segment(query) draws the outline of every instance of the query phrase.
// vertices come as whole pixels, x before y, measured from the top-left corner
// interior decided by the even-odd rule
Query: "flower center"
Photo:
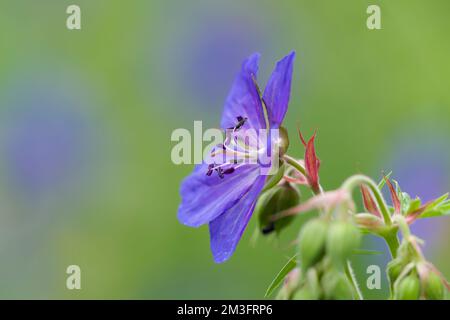
[[[215,146],[211,151],[209,157],[209,164],[206,175],[211,176],[215,171],[220,178],[233,173],[239,168],[248,164],[256,164],[262,167],[270,169],[275,162],[286,152],[289,145],[289,141],[286,129],[282,127],[278,129],[266,130],[256,130],[250,127],[246,124],[247,118],[239,116],[237,119],[237,124],[233,127],[225,130],[225,138],[224,142]]]

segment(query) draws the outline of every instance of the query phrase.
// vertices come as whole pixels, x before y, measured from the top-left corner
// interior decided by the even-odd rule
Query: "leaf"
[[[408,210],[410,205],[411,199],[410,195],[407,193],[402,191],[398,182],[399,181],[397,181],[393,179],[395,186],[395,190],[397,195],[400,202],[400,214],[401,212],[404,216],[406,214]]]
[[[427,211],[418,218],[430,218],[443,216],[450,215],[450,210],[445,211],[439,210],[429,210],[431,211]]]
[[[448,199],[447,201],[443,203],[440,207],[442,211],[445,211],[445,215],[449,215],[450,213],[450,202]]]
[[[436,199],[432,201],[431,205],[433,206],[437,206],[443,203],[444,202],[448,202],[447,197],[448,199],[449,193],[447,193],[443,195]]]
[[[408,216],[413,220],[420,218],[427,218],[443,216],[450,215],[450,200],[447,199],[449,194],[447,193],[434,200],[431,201],[425,204],[413,211],[408,210]]]
[[[401,205],[401,210],[402,214],[406,214],[408,211],[410,207],[411,201],[412,201],[411,198],[408,193],[404,192],[400,192],[402,193],[399,193],[399,197]]]
[[[392,171],[389,172],[389,173],[382,178],[378,184],[378,189],[381,191],[384,186],[386,182],[385,178],[384,177],[388,178],[389,179],[392,174]]]
[[[297,254],[296,254],[288,260],[288,261],[279,272],[273,280],[269,286],[266,291],[265,296],[266,297],[270,296],[273,292],[282,282],[288,273],[294,269],[297,265]]]
[[[417,197],[416,198],[410,201],[408,209],[406,215],[408,215],[412,213],[421,207],[421,199]]]
[[[448,201],[442,202],[432,208],[428,208],[418,217],[421,218],[428,218],[442,216],[450,215],[450,200],[446,200]]]

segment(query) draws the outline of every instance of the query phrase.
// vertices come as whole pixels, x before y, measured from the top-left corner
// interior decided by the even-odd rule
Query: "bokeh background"
[[[347,1],[306,1],[296,0],[210,1],[206,0],[176,1],[109,1],[105,0],[47,1],[2,0],[0,8],[0,298],[175,298],[262,298],[267,286],[295,249],[288,244],[297,232],[299,221],[278,241],[263,239],[252,241],[256,225],[253,219],[232,259],[223,265],[214,264],[210,253],[207,227],[193,229],[180,225],[176,219],[180,181],[192,170],[192,166],[175,166],[171,161],[171,132],[177,128],[193,129],[193,120],[203,120],[204,128],[218,126],[224,100],[243,59],[256,50],[262,53],[260,83],[265,83],[276,60],[293,50],[297,52],[290,105],[285,124],[291,134],[290,154],[301,157],[303,150],[295,135],[297,121],[307,135],[318,129],[317,148],[322,161],[321,180],[326,189],[336,188],[350,174],[364,173],[378,179],[383,171],[393,170],[393,177],[400,181],[403,190],[428,200],[450,190],[450,83],[449,0]],[[424,252],[450,278],[449,219],[420,221],[413,229],[427,241]],[[367,257],[356,256],[354,263],[363,285],[368,264],[379,264],[383,270],[389,255],[375,255]],[[82,289],[70,291],[65,286],[67,265],[78,264],[82,271]],[[67,6],[75,3],[82,8],[82,30],[66,30]],[[378,4],[382,11],[382,30],[367,30],[366,24],[368,4]],[[386,298],[387,282],[383,277],[382,290],[365,291],[367,298]],[[369,237],[364,242],[365,249],[385,250],[381,242]]]

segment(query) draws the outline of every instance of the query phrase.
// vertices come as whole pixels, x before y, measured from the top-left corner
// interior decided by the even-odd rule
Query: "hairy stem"
[[[262,191],[260,192],[262,193],[270,189],[276,185],[278,184],[278,183],[283,177],[285,169],[285,165],[283,162],[282,164],[278,171],[273,175],[269,177]]]
[[[343,183],[342,188],[346,189],[351,193],[355,187],[359,187],[362,183],[363,184],[367,185],[373,193],[381,212],[384,221],[387,226],[390,226],[392,223],[391,217],[388,208],[381,192],[378,188],[377,184],[373,180],[366,176],[362,175],[354,175],[349,178]]]
[[[404,238],[408,238],[411,236],[411,232],[408,223],[407,223],[405,218],[401,215],[394,215],[394,220],[398,225],[401,232]]]
[[[354,175],[346,180],[341,187],[347,190],[351,193],[355,187],[357,187],[363,184],[367,185],[373,193],[376,201],[380,209],[384,221],[387,226],[392,226],[392,221],[391,216],[386,203],[380,190],[377,185],[373,180],[366,176],[362,175]],[[397,254],[397,250],[400,244],[397,235],[395,228],[393,231],[387,235],[383,236],[389,248],[392,257],[395,258]]]
[[[400,245],[396,232],[385,236],[383,236],[383,238],[386,242],[390,251],[392,259],[395,259],[397,256],[397,252]]]
[[[348,259],[345,268],[345,273],[347,277],[350,281],[352,285],[355,295],[356,296],[358,300],[364,300],[362,293],[360,289],[350,261]]]
[[[306,176],[307,176],[307,174],[305,168],[295,159],[285,154],[283,157],[285,161],[296,169],[301,173]]]
[[[283,157],[285,161],[297,170],[306,177],[308,178],[308,175],[305,168],[295,159],[287,155],[284,155]],[[311,191],[316,195],[323,193],[323,189],[320,183],[317,189],[313,188],[310,186]]]

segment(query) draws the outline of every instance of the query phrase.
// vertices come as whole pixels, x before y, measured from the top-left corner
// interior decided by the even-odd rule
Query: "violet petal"
[[[221,263],[229,259],[234,252],[239,241],[246,227],[253,212],[256,201],[265,183],[265,176],[259,176],[245,195],[243,195],[238,203],[214,220],[209,224],[210,228],[211,250],[216,263]]]

